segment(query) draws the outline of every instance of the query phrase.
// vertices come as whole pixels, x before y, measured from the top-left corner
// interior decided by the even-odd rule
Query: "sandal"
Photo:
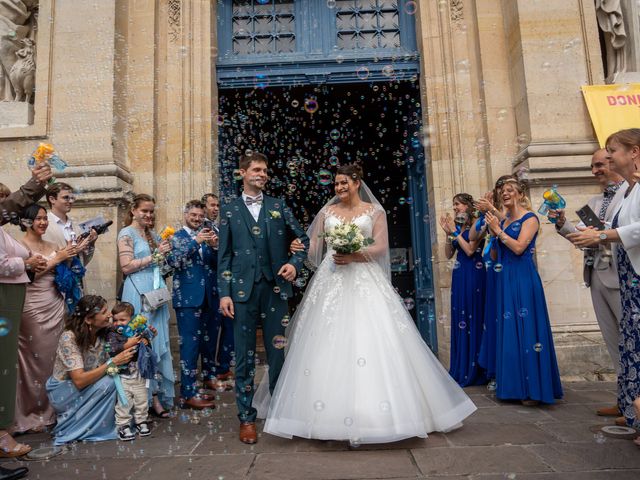
[[[32,448],[31,446],[16,442],[13,448],[0,447],[0,458],[14,458],[23,456],[31,452]],[[6,433],[0,437],[1,438],[8,436],[12,438],[9,434],[10,433]]]
[[[150,415],[157,418],[164,419],[170,418],[170,412],[165,409],[164,408],[161,412],[157,412],[155,408],[153,407],[154,406],[150,407],[148,411],[149,415]]]
[[[638,437],[636,437],[633,441],[633,442],[636,446],[640,448],[640,436]]]

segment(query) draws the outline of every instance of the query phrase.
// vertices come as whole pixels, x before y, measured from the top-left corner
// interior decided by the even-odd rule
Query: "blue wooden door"
[[[418,82],[419,60],[415,38],[415,2],[399,0],[223,0],[218,2],[218,44],[217,81],[221,97],[229,91],[241,91],[249,98],[253,90],[275,87],[327,84],[360,84],[406,82]],[[419,111],[408,111],[404,114],[414,119],[407,128],[401,162],[405,165],[410,214],[411,245],[408,262],[413,270],[415,289],[413,297],[404,299],[415,317],[420,334],[435,352],[437,348],[431,256],[431,238],[428,214],[427,184],[424,148],[417,139],[421,128]],[[221,144],[220,152],[221,174],[221,192],[223,196],[234,196],[238,193],[230,162],[225,161],[226,148]],[[224,114],[219,121],[221,130],[226,128]]]

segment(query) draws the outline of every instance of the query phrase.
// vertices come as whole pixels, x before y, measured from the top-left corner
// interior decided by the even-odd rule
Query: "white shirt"
[[[262,204],[254,203],[250,206],[245,204],[255,221],[258,222],[259,215],[262,207]],[[248,195],[243,192],[242,197],[243,201],[246,201],[247,198],[257,198]],[[263,194],[259,194],[258,196],[262,195]]]
[[[618,212],[618,226],[616,229],[632,265],[636,273],[640,273],[640,184],[635,184],[627,197],[622,200],[620,208]]]
[[[73,240],[76,236],[76,235],[73,229],[73,225],[71,220],[68,216],[66,223],[51,211],[49,213],[49,217],[57,226],[62,232],[66,242]]]

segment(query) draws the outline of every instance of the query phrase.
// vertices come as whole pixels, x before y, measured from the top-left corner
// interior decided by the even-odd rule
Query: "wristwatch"
[[[606,241],[608,238],[606,233],[605,232],[601,232],[599,235],[599,239],[602,241]]]

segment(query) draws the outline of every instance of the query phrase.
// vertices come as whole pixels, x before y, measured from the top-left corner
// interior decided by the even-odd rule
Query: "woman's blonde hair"
[[[508,184],[514,186],[517,192],[523,196],[520,201],[520,205],[528,211],[532,211],[532,205],[530,200],[526,194],[524,185],[515,178],[505,179],[500,188],[500,192],[504,186]]]

